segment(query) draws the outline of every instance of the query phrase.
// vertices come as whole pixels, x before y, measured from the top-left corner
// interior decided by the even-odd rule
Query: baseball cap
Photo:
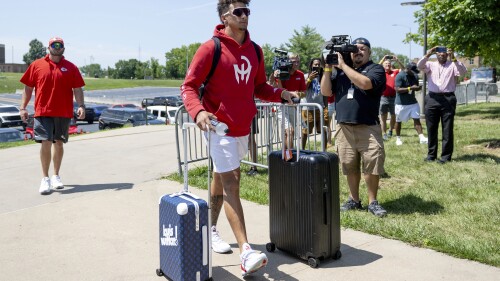
[[[416,64],[412,62],[410,64],[409,62],[406,66],[407,69],[409,69],[415,73],[417,73],[418,75],[419,71]]]
[[[370,43],[366,38],[360,37],[358,38],[353,40],[352,43],[353,44],[363,44],[369,47],[370,49],[371,47]]]
[[[48,43],[49,47],[52,43],[57,42],[58,42],[64,45],[64,42],[62,38],[58,37],[54,37],[49,40],[49,45]]]

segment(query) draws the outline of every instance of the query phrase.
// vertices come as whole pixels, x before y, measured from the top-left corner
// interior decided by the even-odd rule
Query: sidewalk
[[[38,144],[0,150],[0,191],[3,195],[0,201],[0,280],[49,280],[53,281],[80,280],[164,280],[154,274],[159,262],[158,229],[158,200],[161,195],[179,191],[182,184],[158,179],[163,175],[177,171],[177,158],[175,152],[175,135],[173,126],[145,126],[102,132],[70,138],[66,147],[61,176],[67,188],[44,197],[37,193],[40,179],[39,148]],[[246,280],[499,280],[500,269],[470,261],[454,258],[431,250],[416,248],[400,242],[343,228],[342,233],[342,259],[325,261],[316,269],[310,268],[306,263],[278,251],[267,254],[270,261],[267,267]],[[225,255],[213,254],[213,280],[241,280],[237,245],[224,214],[220,214],[219,229],[223,238],[233,246],[233,253]],[[254,248],[265,251],[265,245],[269,240],[268,207],[244,201],[248,237]],[[206,198],[206,191],[191,189],[195,193]]]

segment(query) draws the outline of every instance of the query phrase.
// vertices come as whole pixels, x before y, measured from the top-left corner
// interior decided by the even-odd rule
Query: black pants
[[[442,147],[441,160],[446,161],[451,161],[454,145],[454,119],[457,101],[454,93],[436,93],[430,92],[425,98],[425,114],[428,137],[428,152],[427,159],[437,159],[438,135],[438,131],[440,120],[442,123]]]

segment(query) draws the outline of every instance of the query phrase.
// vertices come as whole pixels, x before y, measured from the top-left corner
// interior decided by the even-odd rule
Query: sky
[[[98,63],[104,68],[108,66],[113,67],[120,60],[136,59],[143,61],[155,58],[165,66],[165,53],[172,49],[198,42],[204,42],[211,38],[216,25],[220,23],[216,9],[217,1],[203,0],[186,0],[182,1],[164,0],[122,0],[48,1],[19,0],[15,1],[4,1],[0,6],[0,43],[5,45],[6,63],[22,63],[23,55],[28,52],[30,40],[37,39],[47,46],[49,38],[60,35],[65,42],[65,57],[79,67],[93,63]],[[419,29],[415,21],[414,12],[422,8],[418,6],[400,6],[405,0],[311,0],[307,1],[293,0],[253,0],[250,4],[249,30],[252,40],[261,45],[267,43],[274,47],[278,47],[291,39],[295,30],[299,32],[306,24],[313,28],[327,40],[333,35],[349,35],[353,38],[364,37],[370,41],[372,47],[384,47],[398,54],[409,56],[411,46],[401,42],[409,31],[415,32]],[[423,47],[412,42],[411,53],[413,58],[422,56]]]

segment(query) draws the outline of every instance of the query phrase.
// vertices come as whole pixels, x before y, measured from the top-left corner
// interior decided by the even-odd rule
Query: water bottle
[[[216,134],[217,134],[221,136],[225,136],[229,131],[227,124],[223,123],[213,119],[210,120],[210,121],[212,125],[215,129]]]

